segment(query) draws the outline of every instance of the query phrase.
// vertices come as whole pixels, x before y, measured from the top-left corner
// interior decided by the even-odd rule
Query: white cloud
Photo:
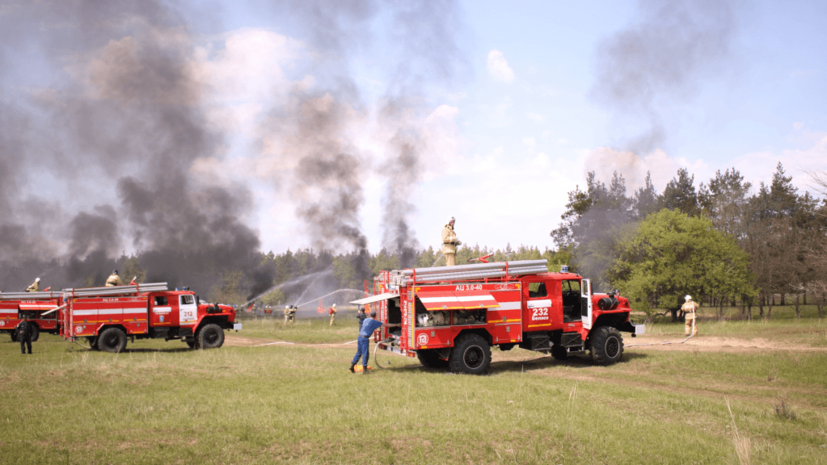
[[[545,121],[546,117],[544,115],[537,113],[533,113],[531,112],[527,114],[528,118],[538,123],[541,123]]]
[[[795,130],[800,130],[803,128],[804,124],[803,122],[795,122],[794,121],[793,126]]]
[[[527,146],[531,149],[533,149],[536,143],[536,142],[535,138],[531,137],[526,137],[522,139],[523,144]]]
[[[691,164],[684,157],[671,157],[661,150],[657,150],[643,157],[636,153],[629,151],[618,151],[609,147],[599,147],[587,152],[583,173],[583,179],[589,171],[594,171],[598,180],[608,183],[615,170],[625,178],[628,193],[632,194],[634,190],[644,185],[647,172],[651,173],[652,183],[658,192],[662,191],[670,180],[676,176],[678,168],[686,167],[690,173],[695,175],[696,186],[708,180],[711,170],[703,160],[698,160]]]
[[[568,144],[568,140],[564,138],[560,138],[555,142],[559,145],[566,145]]]
[[[768,184],[772,182],[772,176],[776,169],[777,163],[781,162],[788,175],[793,177],[793,182],[799,189],[809,191],[815,194],[816,191],[812,188],[808,173],[815,172],[827,173],[827,136],[822,136],[822,138],[815,141],[814,145],[806,149],[788,149],[778,153],[767,151],[748,153],[733,160],[732,165],[741,172],[745,179],[757,187],[760,181]]]
[[[494,80],[502,82],[509,83],[514,80],[514,73],[501,51],[495,50],[491,50],[488,55],[487,62],[487,66],[489,73]]]

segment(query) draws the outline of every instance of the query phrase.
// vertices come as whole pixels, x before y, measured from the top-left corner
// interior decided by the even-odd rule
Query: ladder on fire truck
[[[81,297],[112,297],[132,295],[138,296],[143,293],[162,291],[169,291],[167,282],[157,283],[129,284],[124,286],[102,287],[80,288],[69,288],[62,290],[64,305],[54,310],[61,309],[71,305],[73,299]],[[72,328],[74,324],[73,311],[70,310],[63,313],[63,323],[66,328]],[[64,336],[65,338],[74,340],[76,338],[69,336]]]
[[[508,278],[533,274],[538,274],[548,272],[547,259],[524,260],[463,265],[420,268],[390,271],[390,279],[393,284],[401,286],[405,285],[434,282],[445,282],[502,278]]]

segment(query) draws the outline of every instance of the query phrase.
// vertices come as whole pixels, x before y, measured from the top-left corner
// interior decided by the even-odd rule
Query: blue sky
[[[383,209],[389,182],[396,184],[402,176],[388,178],[389,142],[398,127],[380,113],[389,95],[407,97],[403,133],[417,136],[421,169],[404,182],[410,183],[405,217],[419,246],[439,246],[439,232],[447,216],[456,216],[458,236],[466,243],[499,248],[521,244],[553,248],[549,232],[558,225],[570,190],[583,185],[587,171],[593,170],[605,181],[617,169],[625,176],[630,191],[639,186],[648,170],[661,190],[680,167],[688,167],[698,186],[720,170],[735,167],[753,184],[769,180],[777,162],[782,162],[800,189],[810,189],[804,170],[827,172],[827,2],[678,2],[689,16],[728,14],[720,43],[705,44],[693,62],[681,56],[658,55],[638,67],[619,63],[651,81],[655,95],[642,113],[634,103],[612,104],[601,98],[601,49],[629,31],[660,33],[652,47],[670,50],[672,42],[688,47],[681,20],[667,17],[653,20],[645,13],[663,2],[462,1],[453,16],[442,17],[448,40],[441,42],[417,34],[416,20],[409,24],[413,34],[402,35],[384,10],[334,38],[342,45],[341,54],[315,40],[312,32],[326,32],[307,15],[262,1],[191,3],[180,11],[192,40],[188,69],[203,88],[204,114],[225,135],[225,152],[201,156],[190,169],[195,177],[228,186],[244,185],[252,192],[251,209],[243,219],[258,232],[264,250],[281,251],[312,246],[319,234],[296,214],[303,201],[319,201],[331,192],[305,185],[295,175],[305,145],[288,126],[273,122],[273,116],[291,112],[297,92],[331,94],[313,104],[339,108],[347,115],[335,142],[359,158],[359,184],[364,191],[356,219],[374,253],[381,248],[388,218]],[[78,56],[44,57],[30,44],[17,44],[14,54],[27,65],[4,73],[6,98],[13,98],[13,89],[56,88],[84,74],[107,49],[135,32],[128,28]],[[91,210],[86,198],[111,196],[113,184],[101,179],[71,188],[82,195],[60,196],[65,211]],[[652,120],[661,125],[663,137],[645,147],[634,141],[652,128]],[[70,189],[48,177],[31,180],[30,190]],[[686,65],[687,72],[670,78],[679,85],[660,84],[650,73],[658,69],[667,74]],[[352,83],[354,92],[332,91],[341,80]]]

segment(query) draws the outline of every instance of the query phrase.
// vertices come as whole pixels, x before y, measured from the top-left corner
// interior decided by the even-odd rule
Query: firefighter
[[[455,217],[450,217],[441,234],[443,246],[442,252],[446,259],[446,266],[454,266],[456,263],[456,256],[457,246],[461,245],[461,241],[458,240],[454,231]]]
[[[286,305],[284,311],[284,325],[286,326],[288,323],[290,319],[290,305]]]
[[[33,283],[28,287],[27,286],[26,292],[37,292],[39,291],[39,287],[40,279],[38,276]]]
[[[105,285],[107,287],[123,286],[125,285],[118,273],[118,269],[114,269],[112,273],[107,279]]]
[[[700,305],[693,301],[691,295],[685,295],[685,303],[681,308],[685,315],[685,335],[689,336],[691,331],[693,337],[697,334],[697,325],[696,312]],[[695,323],[693,329],[693,322]]]
[[[32,354],[32,330],[31,325],[33,324],[29,322],[27,318],[23,318],[16,328],[17,333],[17,337],[20,343],[21,353],[25,355],[26,353],[26,347],[28,350],[28,354]]]
[[[328,326],[333,326],[337,310],[337,309],[335,302],[329,310],[330,318],[330,325]]]
[[[362,324],[360,329],[359,336],[357,340],[357,351],[353,359],[349,370],[353,373],[355,373],[354,367],[361,357],[363,360],[363,369],[362,374],[369,374],[368,368],[369,350],[369,339],[375,330],[382,326],[384,324],[376,320],[375,321],[376,314],[375,310],[370,312],[370,318],[366,318]]]
[[[359,322],[359,326],[361,329],[361,326],[364,321],[367,317],[366,313],[365,312],[365,307],[361,307],[358,312],[357,314],[357,318]]]
[[[297,311],[297,306],[293,305],[291,305],[289,316],[290,316],[290,321],[291,323],[295,323],[295,319]]]

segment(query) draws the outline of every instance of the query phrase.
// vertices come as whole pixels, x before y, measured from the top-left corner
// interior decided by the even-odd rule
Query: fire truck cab
[[[10,333],[13,342],[17,340],[16,327],[22,319],[28,319],[32,325],[32,341],[37,341],[41,332],[57,334],[59,330],[59,323],[56,312],[52,311],[61,304],[60,293],[56,292],[46,291],[42,292],[26,292],[0,293],[0,332]]]
[[[417,356],[423,365],[430,367],[449,367],[452,372],[478,374],[487,372],[491,362],[491,346],[497,346],[502,350],[509,350],[515,347],[549,353],[560,361],[574,354],[589,354],[597,363],[606,365],[622,360],[623,342],[621,331],[641,334],[644,326],[631,324],[629,320],[631,309],[627,300],[616,293],[599,294],[593,293],[590,281],[565,269],[557,274],[548,272],[546,259],[483,264],[385,271],[375,278],[375,295],[352,302],[361,305],[376,303],[378,320],[385,324],[373,335],[380,349],[412,357]]]
[[[98,288],[67,289],[62,292],[65,306],[61,311],[61,334],[68,339],[85,338],[93,349],[117,353],[125,349],[128,338],[132,339],[161,338],[165,340],[181,339],[191,348],[220,348],[224,341],[224,330],[241,329],[241,324],[235,322],[235,310],[230,306],[200,302],[198,296],[190,290],[168,290],[166,282]]]

